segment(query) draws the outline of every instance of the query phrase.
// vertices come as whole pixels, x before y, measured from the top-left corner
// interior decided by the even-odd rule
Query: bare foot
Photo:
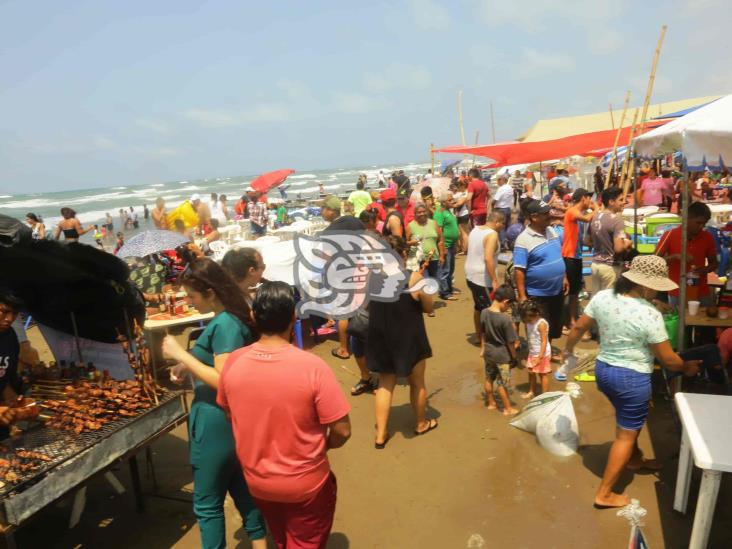
[[[519,410],[514,408],[507,408],[501,413],[505,416],[509,417],[517,415],[519,412]]]
[[[535,394],[532,392],[521,393],[521,398],[525,399],[529,399],[534,398]]]
[[[487,405],[487,409],[489,410],[493,410],[497,409],[497,405],[494,403],[490,403]]]
[[[595,497],[594,506],[598,508],[612,508],[623,507],[630,504],[630,497],[612,492],[607,496],[600,496],[598,495]]]
[[[626,466],[627,469],[633,471],[643,470],[658,471],[663,468],[663,464],[659,461],[655,459],[646,459],[642,458],[639,460],[631,460]]]

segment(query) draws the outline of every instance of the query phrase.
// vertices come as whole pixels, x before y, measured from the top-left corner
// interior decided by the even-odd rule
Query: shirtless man
[[[155,207],[151,211],[152,218],[155,226],[157,229],[164,230],[168,229],[166,217],[165,205],[165,201],[162,197],[158,197],[155,202]]]

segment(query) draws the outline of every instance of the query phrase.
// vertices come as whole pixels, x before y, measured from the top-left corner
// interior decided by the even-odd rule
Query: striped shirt
[[[519,268],[525,271],[525,283],[526,293],[530,296],[555,296],[562,293],[565,268],[562,256],[560,239],[554,230],[549,227],[543,235],[528,227],[517,237],[514,247],[513,263],[515,268]]]

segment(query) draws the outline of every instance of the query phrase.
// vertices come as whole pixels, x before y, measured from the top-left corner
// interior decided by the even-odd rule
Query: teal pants
[[[236,456],[234,439],[231,426],[222,409],[210,403],[194,401],[191,408],[189,431],[191,465],[193,469],[194,488],[193,509],[198,521],[201,537],[201,544],[203,549],[221,549],[226,546],[224,504],[226,493],[230,494],[244,522],[244,527],[251,541],[264,538],[266,534],[265,522],[261,513],[256,507],[247,487],[241,467]]]

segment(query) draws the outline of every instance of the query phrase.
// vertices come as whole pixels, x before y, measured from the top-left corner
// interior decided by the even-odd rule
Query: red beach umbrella
[[[296,170],[288,169],[279,170],[270,172],[263,174],[258,177],[251,183],[251,187],[258,192],[266,193],[271,189],[278,186],[285,181],[288,176],[295,172]]]

